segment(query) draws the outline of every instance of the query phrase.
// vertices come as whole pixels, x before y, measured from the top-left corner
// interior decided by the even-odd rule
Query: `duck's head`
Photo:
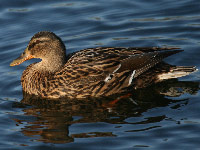
[[[15,66],[20,64],[27,60],[34,58],[38,58],[42,59],[42,62],[45,63],[51,64],[54,62],[55,64],[55,62],[59,64],[65,64],[66,62],[66,52],[65,47],[61,39],[52,32],[44,31],[40,32],[39,32],[32,37],[27,47],[23,53],[22,52],[21,56],[14,60],[10,64],[10,66]]]

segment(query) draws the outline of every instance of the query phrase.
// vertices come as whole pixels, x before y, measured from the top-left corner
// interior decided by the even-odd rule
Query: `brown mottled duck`
[[[127,91],[129,89],[135,89],[145,87],[152,83],[156,83],[168,79],[175,78],[187,75],[196,70],[196,67],[175,66],[169,65],[161,61],[164,58],[182,51],[183,50],[175,50],[178,48],[160,48],[156,47],[148,48],[137,48],[107,47],[90,48],[82,50],[70,55],[66,55],[66,49],[64,44],[60,38],[52,32],[42,31],[33,36],[24,52],[9,65],[11,66],[15,66],[20,64],[27,60],[34,58],[39,58],[42,60],[36,63],[30,64],[23,73],[21,78],[21,82],[24,92],[44,98],[59,98],[63,97],[72,98],[81,98],[94,97],[107,96]]]

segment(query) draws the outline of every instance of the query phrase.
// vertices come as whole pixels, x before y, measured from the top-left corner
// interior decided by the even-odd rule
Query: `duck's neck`
[[[35,65],[34,64],[34,69],[35,69],[41,72],[41,73],[44,72],[54,73],[62,69],[64,66],[66,62],[66,60],[59,60],[56,58],[57,59],[53,59],[49,61],[43,60]]]
[[[47,56],[44,58],[42,58],[42,61],[33,66],[34,68],[35,69],[41,72],[41,73],[44,72],[54,73],[62,69],[66,63],[67,59],[66,61],[66,55],[64,54],[65,55],[61,54],[63,55],[49,54],[51,55],[47,57]]]

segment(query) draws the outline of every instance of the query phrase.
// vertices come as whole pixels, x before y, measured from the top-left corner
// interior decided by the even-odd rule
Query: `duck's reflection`
[[[15,107],[24,107],[23,111],[25,112],[25,115],[34,116],[32,119],[23,120],[27,125],[20,130],[24,135],[36,138],[39,141],[55,143],[64,143],[73,142],[75,138],[101,137],[108,136],[115,136],[112,131],[108,132],[102,132],[97,128],[97,132],[85,132],[84,129],[80,133],[76,134],[70,134],[69,127],[76,124],[83,123],[90,123],[103,122],[113,124],[127,124],[126,119],[130,117],[137,117],[141,116],[141,114],[149,109],[156,107],[164,107],[170,105],[174,108],[172,109],[177,109],[188,103],[188,99],[184,98],[183,94],[188,93],[193,95],[198,92],[199,88],[199,82],[193,82],[179,81],[175,79],[153,85],[148,88],[133,91],[131,96],[126,97],[127,94],[107,98],[84,100],[77,100],[75,101],[63,99],[57,100],[49,100],[41,99],[28,95],[24,95],[24,99],[19,103],[16,104]],[[134,124],[146,124],[155,122],[159,122],[168,117],[164,115],[160,116],[155,114],[155,117],[145,118],[147,119],[138,122],[134,122]],[[19,123],[23,121],[18,118],[14,120]],[[179,99],[175,98],[173,97],[179,97]],[[136,130],[133,132],[137,132]]]

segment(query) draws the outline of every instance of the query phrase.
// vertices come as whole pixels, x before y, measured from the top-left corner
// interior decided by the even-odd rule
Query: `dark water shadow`
[[[150,109],[157,107],[165,107],[172,104],[173,109],[178,109],[184,105],[188,104],[189,99],[183,97],[183,95],[187,93],[193,95],[197,93],[199,89],[199,82],[182,81],[178,81],[177,79],[166,81],[146,88],[134,91],[130,94],[125,93],[125,94],[104,98],[97,99],[77,100],[70,100],[64,99],[54,100],[42,99],[28,95],[24,95],[24,98],[19,102],[13,104],[13,107],[18,108],[22,108],[24,114],[28,116],[33,116],[26,120],[23,120],[18,118],[14,118],[17,124],[24,122],[27,124],[20,130],[25,136],[32,137],[39,141],[50,143],[66,143],[73,142],[75,138],[109,137],[116,136],[112,131],[108,132],[101,131],[101,129],[95,126],[96,132],[85,132],[81,129],[81,133],[75,134],[70,134],[70,126],[77,124],[85,123],[88,124],[100,122],[111,124],[119,125],[126,124],[147,124],[152,123],[159,122],[165,119],[167,117],[164,115],[156,115],[153,117],[146,118],[146,120],[139,121],[137,120],[133,123],[126,122],[126,119],[130,117],[139,117],[145,112]],[[130,132],[138,132],[136,130]],[[147,128],[142,130],[148,130]]]

